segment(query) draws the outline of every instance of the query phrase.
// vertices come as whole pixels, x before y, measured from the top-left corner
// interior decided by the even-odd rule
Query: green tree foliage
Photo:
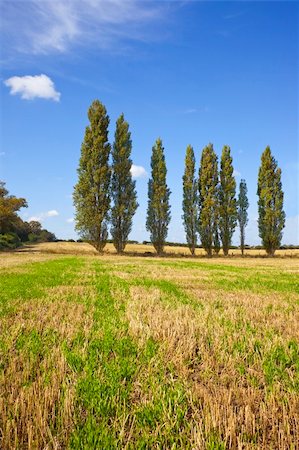
[[[197,229],[198,207],[198,188],[197,183],[195,179],[195,159],[194,152],[192,146],[188,145],[186,150],[185,163],[185,169],[183,177],[183,214],[182,218],[184,222],[187,243],[189,248],[192,255],[194,255],[197,242]]]
[[[229,146],[224,146],[222,152],[220,166],[220,175],[219,198],[219,227],[223,250],[224,255],[227,256],[231,243],[232,238],[237,222],[237,212],[236,189],[236,182],[233,173],[234,169],[233,169],[231,153]]]
[[[263,246],[265,247],[266,251],[269,256],[274,256],[275,251],[280,245],[282,237],[282,231],[285,225],[285,214],[283,208],[283,194],[281,180],[281,169],[278,167],[277,162],[271,153],[270,147],[267,146],[261,157],[261,165],[259,169],[257,194],[259,198],[258,203],[259,218],[258,220],[259,236],[261,237]]]
[[[98,251],[102,252],[106,244],[108,235],[107,222],[110,204],[110,198],[109,191],[111,174],[111,170],[109,166],[109,159],[111,147],[108,141],[108,133],[109,119],[105,106],[98,100],[94,100],[88,111],[88,116],[90,124],[86,129],[84,139],[81,148],[81,154],[78,171],[78,181],[74,189],[73,199],[76,210],[75,220],[76,224],[76,230],[80,233],[81,237],[91,243]]]
[[[38,235],[40,234],[42,230],[42,226],[40,222],[36,220],[33,220],[28,223],[29,234],[30,233]]]
[[[22,207],[27,207],[27,201],[23,198],[18,198],[9,194],[4,182],[0,180],[0,250],[14,249],[20,246],[24,242],[30,241],[31,236],[35,237],[34,241],[43,242],[56,240],[55,235],[46,230],[42,229],[41,225],[38,221],[25,222],[19,217],[18,212]]]
[[[218,231],[218,177],[217,156],[214,151],[212,143],[207,145],[202,152],[199,173],[199,233],[203,247],[209,256],[212,256],[213,243],[214,244],[220,241],[217,237]]]
[[[122,253],[127,243],[129,234],[132,228],[132,219],[138,206],[135,186],[136,182],[132,178],[131,170],[132,164],[132,160],[130,159],[132,147],[131,135],[128,124],[125,120],[122,113],[116,123],[115,139],[112,154],[112,168],[111,191],[113,201],[113,205],[111,213],[111,233],[114,245],[117,253]]]
[[[52,242],[56,240],[56,238],[55,234],[50,232],[47,230],[42,228],[42,224],[38,221],[30,221],[29,223],[25,222],[24,223],[25,230],[27,231],[27,240],[31,242]]]
[[[148,203],[146,228],[150,233],[151,242],[152,242],[158,254],[161,255],[163,251],[165,242],[167,236],[170,219],[170,205],[169,203],[170,191],[166,183],[166,176],[167,172],[164,153],[164,149],[160,137],[156,142],[152,149],[151,164],[151,177],[148,183]]]
[[[239,192],[237,204],[237,215],[240,231],[240,246],[242,254],[243,256],[244,254],[245,242],[245,229],[248,222],[248,214],[247,212],[249,205],[247,194],[247,187],[245,179],[241,179],[239,187]]]
[[[12,195],[9,195],[8,191],[5,187],[5,182],[0,181],[0,234],[4,234],[6,233],[15,231],[15,226],[19,223],[20,219],[17,213],[21,208],[29,206],[24,198],[18,198]]]

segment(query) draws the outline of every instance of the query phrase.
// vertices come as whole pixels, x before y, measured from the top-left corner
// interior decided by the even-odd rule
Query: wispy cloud
[[[241,174],[238,170],[234,169],[233,174],[234,177],[240,177],[241,175]]]
[[[223,17],[226,20],[233,20],[238,18],[244,15],[245,13],[245,11],[238,11],[240,12],[236,12],[228,14]]]
[[[143,178],[147,176],[147,173],[144,167],[132,164],[131,171],[131,173],[133,178]]]
[[[189,108],[182,111],[183,114],[188,114],[186,115],[190,114],[193,114],[199,111],[195,108]]]
[[[72,217],[73,218],[69,218],[65,221],[68,223],[73,223],[74,222],[74,218]]]
[[[42,74],[33,76],[29,75],[25,76],[14,76],[4,81],[5,85],[10,88],[10,94],[13,95],[19,94],[21,98],[27,100],[31,100],[35,98],[41,98],[50,100],[59,101],[60,97],[60,93],[56,91],[53,81],[46,75]]]
[[[50,211],[40,213],[35,216],[31,216],[28,220],[29,222],[32,221],[37,221],[41,222],[45,219],[51,217],[55,217],[59,215],[59,214],[57,210],[48,210]]]
[[[111,44],[121,38],[144,39],[144,25],[162,17],[161,12],[164,8],[163,3],[153,2],[144,2],[136,0],[45,0],[31,0],[26,2],[6,1],[3,10],[3,26],[6,36],[11,38],[10,45],[25,53],[44,54],[51,52],[66,52],[76,43],[84,44],[90,42],[102,48],[109,48]],[[11,29],[17,29],[18,33],[12,34]]]

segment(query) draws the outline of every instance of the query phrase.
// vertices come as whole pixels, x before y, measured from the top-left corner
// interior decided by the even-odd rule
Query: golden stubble
[[[159,342],[159,353],[164,363],[173,365],[177,374],[186,386],[192,411],[190,419],[194,424],[192,435],[193,448],[205,449],[210,435],[220,436],[228,448],[253,448],[247,439],[256,437],[256,448],[285,450],[299,441],[299,399],[295,392],[286,392],[278,381],[270,391],[266,385],[261,358],[257,355],[251,362],[247,361],[247,354],[254,354],[256,341],[263,342],[263,353],[270,352],[273,346],[283,345],[286,338],[297,336],[295,319],[291,325],[291,332],[281,325],[277,326],[278,315],[264,317],[263,310],[260,306],[262,299],[257,295],[247,297],[238,293],[224,294],[220,308],[215,310],[215,296],[206,294],[199,299],[205,306],[197,311],[189,305],[174,306],[163,300],[161,292],[157,289],[145,289],[141,287],[131,287],[131,299],[127,303],[127,315],[130,333],[143,345],[149,337]],[[136,394],[141,401],[147,401],[143,398],[141,384],[136,380]],[[236,352],[236,345],[246,340],[246,347],[243,352]],[[259,319],[257,328],[248,328],[248,324]],[[238,368],[245,365],[246,373],[241,375]],[[273,329],[278,329],[277,333],[271,333]],[[262,311],[259,318],[258,310]],[[270,331],[271,338],[267,337]]]
[[[42,254],[64,254],[83,255],[90,256],[99,254],[92,245],[82,242],[49,242],[29,245],[17,250],[17,253],[13,252],[10,254],[33,253],[37,255]],[[241,258],[241,251],[238,249],[230,249],[229,256],[224,258],[221,250],[218,257],[214,258],[220,261],[226,261],[237,259],[244,262],[245,259],[253,260],[253,264],[260,264],[255,261],[265,261],[265,264],[272,264],[266,261],[273,261],[273,258],[265,258],[266,254],[265,250],[250,249],[245,251],[245,258]],[[124,254],[137,255],[145,255],[149,257],[156,256],[155,248],[151,245],[137,244],[127,244]],[[191,255],[188,247],[178,246],[164,246],[165,255],[173,258],[178,257],[188,257],[188,260],[192,260],[197,261]],[[289,259],[293,258],[298,260],[299,256],[299,249],[283,250],[276,250],[276,257]],[[112,243],[107,243],[104,249],[104,255],[116,256],[116,251]],[[195,256],[202,257],[206,257],[206,252],[202,249],[196,249]],[[1,260],[4,253],[1,253]]]
[[[95,295],[92,289],[80,286],[61,286],[61,287],[49,289],[43,298],[28,301],[24,303],[20,300],[15,302],[15,313],[11,313],[2,320],[2,334],[5,345],[5,356],[3,360],[4,369],[0,378],[1,384],[0,415],[2,426],[2,448],[9,449],[56,449],[65,448],[70,434],[73,428],[76,375],[67,364],[63,346],[70,344],[79,331],[83,333],[87,341],[93,322],[93,308],[79,302],[83,296],[91,298]],[[34,339],[40,339],[41,343],[36,349],[31,349],[27,346],[34,346]]]

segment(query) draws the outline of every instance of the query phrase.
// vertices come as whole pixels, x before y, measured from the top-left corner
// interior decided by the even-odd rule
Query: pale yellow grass
[[[38,262],[48,261],[53,259],[57,259],[57,254],[44,253],[40,252],[27,251],[27,248],[25,252],[24,249],[17,252],[0,252],[0,270],[16,266]]]
[[[73,242],[59,242],[55,243],[47,243],[33,244],[30,249],[30,252],[39,253],[70,254],[95,255],[99,255],[97,251],[90,244]],[[125,250],[125,254],[136,254],[152,256],[156,255],[155,249],[152,245],[134,244],[128,244]],[[171,256],[180,255],[192,257],[189,250],[187,247],[165,246],[165,254]],[[299,249],[292,250],[277,250],[276,256],[285,257],[299,257]],[[245,256],[265,256],[266,254],[264,250],[250,250],[245,250]],[[113,245],[114,244],[108,243],[104,250],[104,254],[117,254]],[[229,256],[241,257],[241,253],[239,249],[229,250]],[[196,256],[205,256],[205,251],[202,249],[196,249]],[[25,247],[17,253],[28,251],[28,247]],[[222,251],[218,254],[222,257]],[[219,258],[220,261],[223,258]],[[2,259],[2,254],[0,254]]]

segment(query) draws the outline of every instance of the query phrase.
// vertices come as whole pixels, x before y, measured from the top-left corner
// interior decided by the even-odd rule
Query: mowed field
[[[191,258],[166,257],[116,256],[111,252],[99,257],[88,244],[56,243],[36,245],[18,252],[0,253],[1,345],[0,391],[1,449],[255,449],[299,449],[299,260],[292,251],[274,259],[249,257]],[[130,253],[154,251],[149,247],[140,250],[128,247]]]

